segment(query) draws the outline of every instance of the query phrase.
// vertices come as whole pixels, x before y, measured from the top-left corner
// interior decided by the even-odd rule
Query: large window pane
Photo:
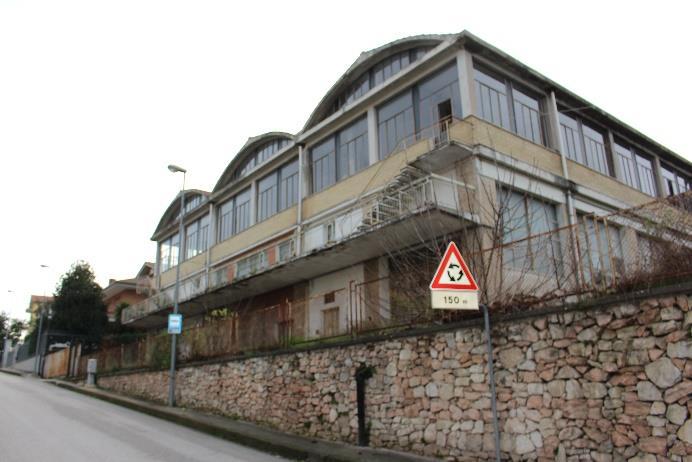
[[[542,144],[540,108],[539,101],[513,88],[512,92],[514,105],[516,128],[517,134],[538,144]]]
[[[258,183],[258,220],[261,221],[273,215],[277,212],[278,202],[278,172],[273,172],[260,180]]]
[[[599,284],[612,282],[615,275],[622,271],[622,245],[618,228],[600,218],[579,215],[579,245],[582,258],[581,264],[584,277],[587,283]]]
[[[418,85],[419,113],[419,127],[422,129],[433,126],[440,121],[440,109],[439,105],[448,102],[451,106],[453,116],[461,116],[461,106],[459,92],[457,65],[453,64],[423,81]]]
[[[509,114],[509,107],[505,83],[493,78],[475,68],[474,73],[475,85],[478,107],[480,117],[492,123],[500,126],[508,130],[511,129]]]
[[[209,216],[206,215],[186,227],[185,248],[185,259],[191,258],[207,250],[208,240]]]
[[[605,148],[604,145],[604,136],[599,132],[591,128],[586,125],[582,124],[582,128],[584,136],[585,148],[585,158],[587,166],[608,176],[608,171]]]
[[[638,189],[640,188],[633,154],[630,149],[623,146],[615,142],[614,150],[615,150],[616,157],[622,176],[621,180],[631,187]]]
[[[363,118],[338,133],[339,146],[337,154],[338,158],[337,179],[341,180],[367,167],[369,163],[367,123],[367,119]]]
[[[218,241],[221,242],[229,238],[233,233],[233,209],[234,203],[233,199],[231,199],[224,203],[223,203],[219,209],[218,228],[219,229],[218,236]]]
[[[652,196],[656,196],[656,190],[653,170],[653,166],[651,161],[635,153],[635,159],[640,182],[640,190],[643,192]]]
[[[570,117],[560,113],[559,115],[560,125],[564,143],[565,155],[572,160],[583,164],[584,162],[581,138],[579,134],[579,126],[577,121]]]
[[[334,137],[331,137],[314,147],[311,151],[313,184],[313,192],[318,192],[328,187],[336,182],[335,147]]]
[[[546,234],[558,226],[555,206],[517,192],[501,188],[498,193],[501,215],[503,235],[503,244],[508,244],[503,249],[503,264],[520,270],[542,272],[553,272],[559,269],[559,263],[562,259],[558,236],[553,236]]]
[[[234,203],[234,233],[238,233],[250,226],[250,190],[249,188],[235,196]]]
[[[381,160],[385,158],[394,151],[402,140],[413,135],[415,131],[415,126],[413,110],[413,103],[411,91],[409,90],[379,107],[378,112],[379,152]]]
[[[280,173],[279,209],[283,210],[297,203],[299,195],[298,186],[298,179],[299,168],[298,159],[281,168]]]

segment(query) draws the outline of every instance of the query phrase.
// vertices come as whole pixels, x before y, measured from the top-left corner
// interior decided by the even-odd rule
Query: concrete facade
[[[555,207],[557,226],[575,225],[583,214],[605,215],[618,209],[642,205],[660,195],[662,168],[674,169],[680,177],[692,182],[692,166],[682,158],[574,94],[465,31],[459,34],[410,37],[362,54],[317,105],[303,129],[294,135],[277,131],[251,138],[232,160],[211,192],[189,191],[190,198],[200,198],[198,205],[184,214],[186,227],[206,216],[210,217],[206,250],[180,262],[181,311],[187,318],[203,316],[213,309],[230,307],[244,300],[249,303],[262,294],[307,283],[310,288],[329,278],[331,288],[347,290],[351,281],[372,282],[387,278],[396,269],[382,257],[476,226],[483,247],[498,246],[487,232],[499,219],[488,211],[498,207],[497,189],[510,189]],[[365,120],[367,164],[323,188],[315,188],[316,166],[313,150],[358,120]],[[419,95],[441,73],[454,67],[455,84],[434,90],[433,99],[449,90],[451,97],[419,112],[423,100],[411,104],[413,131],[396,137],[396,148],[386,155],[379,154],[385,133],[379,111],[401,94]],[[172,303],[176,266],[162,270],[160,250],[155,288],[157,293],[123,313],[123,322],[139,328],[161,328]],[[297,202],[260,221],[260,182],[298,160]],[[221,239],[221,208],[242,191],[250,191],[248,227]],[[483,78],[503,83],[507,98],[509,125],[493,120],[481,91]],[[627,146],[634,162],[638,179],[650,174],[657,189],[650,195],[641,181],[631,186],[615,152],[615,143]],[[292,327],[313,337],[322,323],[324,306],[312,300],[312,289],[303,302],[309,312]],[[161,245],[178,231],[177,198],[164,214],[153,237]],[[527,98],[535,103],[538,139],[520,131],[521,103]],[[433,192],[412,214],[400,199],[422,182]],[[606,171],[599,171],[585,151],[590,144],[586,129],[602,135],[601,152]],[[578,154],[571,152],[561,117],[573,117],[580,128]],[[413,61],[381,81],[373,81],[376,70],[403,55]],[[382,314],[396,309],[388,305],[393,294],[388,282],[377,283]],[[372,83],[360,96],[347,96],[361,75],[370,75]],[[358,320],[339,311],[339,326],[356,324]],[[374,259],[380,259],[375,272],[357,269]],[[420,126],[419,119],[432,117],[432,126]],[[640,234],[627,236],[633,249]],[[487,295],[499,292],[489,280]],[[260,160],[267,146],[279,146]],[[253,302],[256,309],[269,308]]]

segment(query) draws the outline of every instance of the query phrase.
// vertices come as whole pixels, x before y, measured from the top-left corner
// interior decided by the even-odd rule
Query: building
[[[41,310],[49,308],[53,301],[53,296],[31,295],[29,307],[27,311],[30,315],[29,325],[32,325],[39,320]]]
[[[144,300],[150,296],[154,277],[154,263],[149,262],[145,262],[140,269],[134,278],[120,280],[110,279],[109,284],[103,291],[103,299],[107,309],[107,314],[109,322],[114,322],[116,318],[118,307],[124,304],[128,306],[135,305]]]
[[[422,312],[411,304],[425,299],[440,238],[469,237],[472,267],[479,268],[484,249],[502,248],[501,257],[487,261],[486,298],[500,295],[507,280],[527,290],[565,290],[561,278],[605,282],[638,259],[625,249],[645,249],[654,237],[629,222],[601,218],[616,210],[634,207],[691,189],[692,165],[680,156],[465,30],[458,34],[408,37],[361,54],[318,104],[299,133],[272,132],[251,138],[234,157],[211,191],[187,190],[183,237],[178,235],[179,197],[173,199],[151,238],[158,243],[153,296],[123,311],[123,323],[139,328],[161,328],[172,305],[177,263],[180,267],[180,311],[190,320],[224,307],[236,321],[230,332],[254,348],[281,340],[337,336],[354,331],[412,321]],[[575,256],[583,268],[577,272],[563,269]],[[581,243],[581,254],[573,253],[570,241]],[[561,229],[579,230],[574,234],[552,232]]]

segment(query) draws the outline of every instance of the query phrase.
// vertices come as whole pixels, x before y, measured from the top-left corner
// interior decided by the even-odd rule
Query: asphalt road
[[[209,461],[248,462],[272,461],[278,462],[287,460],[211,436],[159,419],[51,385],[32,378],[26,378],[0,373],[0,462],[105,462],[126,461],[205,462]]]

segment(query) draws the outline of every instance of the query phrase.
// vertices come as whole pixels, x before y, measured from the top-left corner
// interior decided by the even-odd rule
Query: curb
[[[324,440],[288,434],[249,423],[181,408],[172,408],[119,395],[96,388],[88,388],[58,380],[47,380],[45,381],[59,387],[125,407],[243,445],[296,460],[332,462],[360,462],[364,460],[376,462],[394,461],[411,462],[429,462],[437,460],[421,456],[403,453],[385,449],[362,447]]]
[[[25,375],[23,372],[10,369],[2,368],[0,368],[0,372],[15,376],[24,377]]]

